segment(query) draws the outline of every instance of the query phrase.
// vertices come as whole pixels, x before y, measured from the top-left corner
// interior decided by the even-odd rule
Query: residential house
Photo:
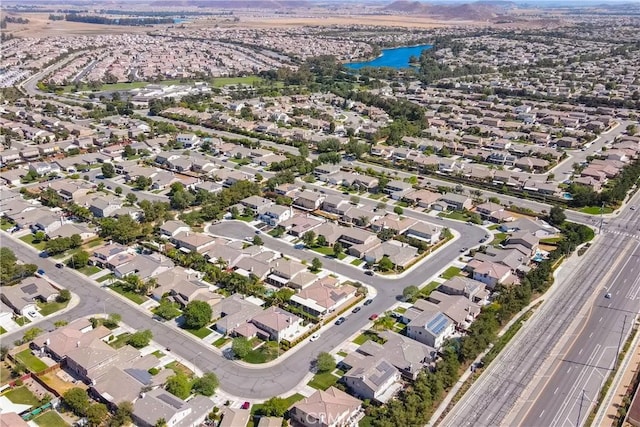
[[[261,307],[247,300],[243,295],[238,294],[234,294],[224,299],[214,306],[212,312],[212,317],[216,331],[226,335],[233,333],[235,329],[247,323],[256,315],[262,311]]]
[[[293,215],[293,211],[290,207],[273,204],[263,206],[258,209],[258,219],[263,222],[269,225],[274,226],[278,225],[283,222],[289,220]]]
[[[560,231],[546,222],[540,219],[520,218],[509,223],[500,224],[499,230],[503,232],[510,233],[517,231],[525,231],[530,233],[539,239],[557,236]]]
[[[382,191],[386,194],[390,196],[394,200],[401,200],[409,193],[413,190],[412,184],[403,181],[397,180],[390,180],[387,184]]]
[[[428,303],[418,307],[411,307],[403,314],[401,320],[407,324],[407,336],[431,347],[439,349],[447,339],[453,335],[455,330],[455,326],[451,319],[447,316],[434,304]]]
[[[369,226],[371,222],[376,220],[381,217],[382,212],[378,212],[368,207],[361,208],[356,206],[352,206],[343,214],[341,218],[343,222],[356,225],[360,227],[365,227]]]
[[[47,233],[47,237],[50,239],[61,238],[68,238],[74,235],[79,235],[82,241],[85,242],[97,236],[96,232],[88,227],[88,224],[84,223],[64,223],[59,227]]]
[[[245,426],[248,424],[252,417],[251,411],[247,409],[233,408],[227,406],[223,407],[222,414],[222,419],[217,427],[230,427]],[[281,423],[275,426],[276,427],[281,427]],[[270,418],[268,417],[261,417],[264,418]],[[260,423],[258,427],[261,425]]]
[[[53,287],[50,283],[43,279],[38,277],[31,277],[22,280],[19,284],[12,286],[4,286],[2,289],[1,300],[6,304],[13,309],[16,314],[23,316],[29,313],[35,313],[38,309],[37,303],[41,302],[45,303],[54,301],[59,294],[59,290]]]
[[[207,234],[188,231],[180,231],[173,237],[172,242],[181,250],[188,252],[197,252],[203,254],[209,250],[211,246],[215,244],[216,238]]]
[[[251,209],[256,214],[260,208],[267,207],[274,205],[274,202],[270,200],[256,195],[252,195],[240,201],[240,203],[246,208]]]
[[[423,208],[430,208],[432,204],[436,202],[439,198],[440,194],[432,192],[428,190],[424,189],[421,189],[410,192],[404,196],[404,200],[411,202],[413,204]]]
[[[290,300],[291,304],[316,317],[320,317],[337,310],[342,306],[348,303],[356,294],[357,289],[350,285],[339,285],[337,279],[328,276],[317,280],[309,286],[300,290],[297,294],[293,295]]]
[[[468,210],[472,208],[472,199],[466,196],[458,194],[452,193],[447,193],[440,196],[438,200],[445,203],[448,208],[455,210]]]
[[[539,239],[528,231],[517,231],[512,234],[506,241],[505,248],[509,249],[511,248],[519,250],[526,256],[529,257],[533,256],[536,252],[539,244]]]
[[[268,274],[266,281],[270,284],[278,287],[287,286],[292,279],[298,274],[308,269],[305,265],[297,261],[283,258],[273,260],[270,264],[270,274]]]
[[[199,137],[194,134],[179,134],[175,137],[177,142],[183,144],[184,149],[193,149],[200,145],[201,141]]]
[[[110,263],[118,257],[125,255],[133,256],[133,252],[131,248],[117,243],[110,243],[110,244],[94,249],[93,255],[90,259],[90,264],[105,268],[113,268],[113,264]]]
[[[485,305],[488,301],[488,297],[489,293],[486,288],[485,284],[479,281],[462,276],[455,276],[438,286],[437,290],[442,293],[454,296],[462,296],[475,303],[481,305]]]
[[[365,399],[373,400],[381,403],[385,403],[392,398],[395,394],[403,386],[399,383],[400,377],[400,371],[384,358],[380,358],[373,363],[367,361],[363,364],[354,366],[343,376],[342,380],[352,394],[360,398]]]
[[[325,391],[319,390],[314,393],[310,396],[294,404],[289,410],[290,418],[294,424],[306,427],[356,427],[360,418],[361,410],[361,401],[332,386]]]
[[[483,261],[473,269],[472,278],[485,284],[489,289],[493,290],[497,284],[502,284],[507,282],[511,275],[511,269],[507,266],[489,261]]]
[[[161,238],[168,239],[172,239],[177,235],[181,233],[185,233],[190,231],[190,226],[183,222],[178,220],[170,220],[163,223],[159,228]]]
[[[441,237],[442,227],[437,226],[423,221],[418,221],[413,225],[408,228],[405,233],[406,236],[412,238],[420,240],[425,241],[431,244],[435,243],[439,241]]]
[[[326,197],[322,204],[322,210],[331,213],[338,215],[344,215],[352,206],[348,200],[344,196],[331,194]]]
[[[175,267],[175,265],[171,259],[157,253],[153,253],[149,254],[135,254],[131,256],[127,256],[127,261],[116,266],[112,270],[116,277],[121,279],[129,275],[135,275],[144,280],[155,276],[163,272],[171,269]]]
[[[268,339],[276,341],[286,340],[291,341],[295,340],[303,331],[301,318],[282,309],[276,306],[272,306],[252,317],[251,322],[259,329],[267,333]]]
[[[383,243],[363,252],[362,257],[366,262],[372,264],[380,261],[383,257],[387,257],[394,265],[396,267],[405,268],[412,262],[413,262],[418,254],[417,248],[394,240],[384,241]]]
[[[427,302],[435,304],[443,313],[453,321],[458,330],[466,330],[480,313],[480,305],[473,302],[463,295],[451,295],[435,290],[428,297]],[[423,300],[417,300],[415,306],[426,302]]]
[[[134,403],[132,417],[136,426],[145,427],[153,427],[157,425],[159,420],[164,419],[167,426],[184,427],[196,427],[202,425],[207,416],[211,411],[214,405],[210,398],[203,396],[196,396],[187,402],[171,394],[162,388],[158,388],[144,393]]]
[[[319,192],[307,191],[303,191],[298,193],[294,200],[294,204],[295,206],[305,210],[314,210],[319,209],[326,196]]]
[[[318,217],[311,216],[308,214],[303,215],[297,214],[289,219],[281,222],[279,226],[284,228],[289,234],[296,236],[302,236],[306,232],[314,229],[327,221],[323,219]]]
[[[114,212],[122,208],[122,200],[114,196],[108,195],[101,195],[91,199],[88,203],[88,208],[96,217],[100,218],[104,218],[108,217],[113,216]]]

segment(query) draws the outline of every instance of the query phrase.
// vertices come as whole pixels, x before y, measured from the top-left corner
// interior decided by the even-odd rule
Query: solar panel
[[[33,283],[22,287],[21,289],[25,294],[32,295],[37,293],[38,289],[37,285]]]
[[[447,325],[448,321],[447,317],[444,314],[440,313],[435,316],[432,320],[427,323],[427,329],[431,331],[435,334],[438,335],[444,330]]]

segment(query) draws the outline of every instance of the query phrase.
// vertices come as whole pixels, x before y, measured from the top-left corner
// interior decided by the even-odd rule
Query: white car
[[[320,335],[320,333],[315,333],[310,337],[310,341],[312,342],[318,339],[319,339]]]
[[[606,293],[605,296],[606,299],[611,299],[611,295],[610,293]]]

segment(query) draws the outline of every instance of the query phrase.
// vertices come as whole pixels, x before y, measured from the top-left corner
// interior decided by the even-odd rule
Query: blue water
[[[174,18],[173,20],[174,24],[186,23],[191,22],[187,19],[181,18]]]
[[[365,67],[380,67],[403,68],[409,68],[409,57],[414,56],[419,58],[423,50],[430,49],[432,45],[418,45],[420,46],[402,47],[382,50],[381,56],[370,61],[349,63],[344,64],[347,68],[354,69],[359,69]]]
[[[562,193],[564,194],[562,195],[565,200],[573,200],[572,194],[564,192],[566,193]]]

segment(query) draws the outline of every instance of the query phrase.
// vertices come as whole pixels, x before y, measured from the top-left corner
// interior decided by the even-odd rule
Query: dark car
[[[255,234],[261,234],[261,230],[255,230]]]
[[[60,269],[64,267],[64,264],[60,263],[56,263],[55,266],[55,267]]]
[[[366,306],[370,305],[373,301],[373,299],[367,299],[364,303],[365,307]]]
[[[337,319],[335,323],[336,325],[340,325],[346,321],[346,318],[345,317],[341,317]]]
[[[345,195],[349,195],[350,193],[346,191],[341,194]]]
[[[371,270],[366,270],[364,273],[365,275],[372,276],[374,275],[374,272]]]
[[[359,306],[355,307],[352,311],[352,313],[356,313],[360,311],[362,309],[360,308],[362,307]]]
[[[42,269],[38,269],[37,272],[38,275],[45,275],[45,271]]]

